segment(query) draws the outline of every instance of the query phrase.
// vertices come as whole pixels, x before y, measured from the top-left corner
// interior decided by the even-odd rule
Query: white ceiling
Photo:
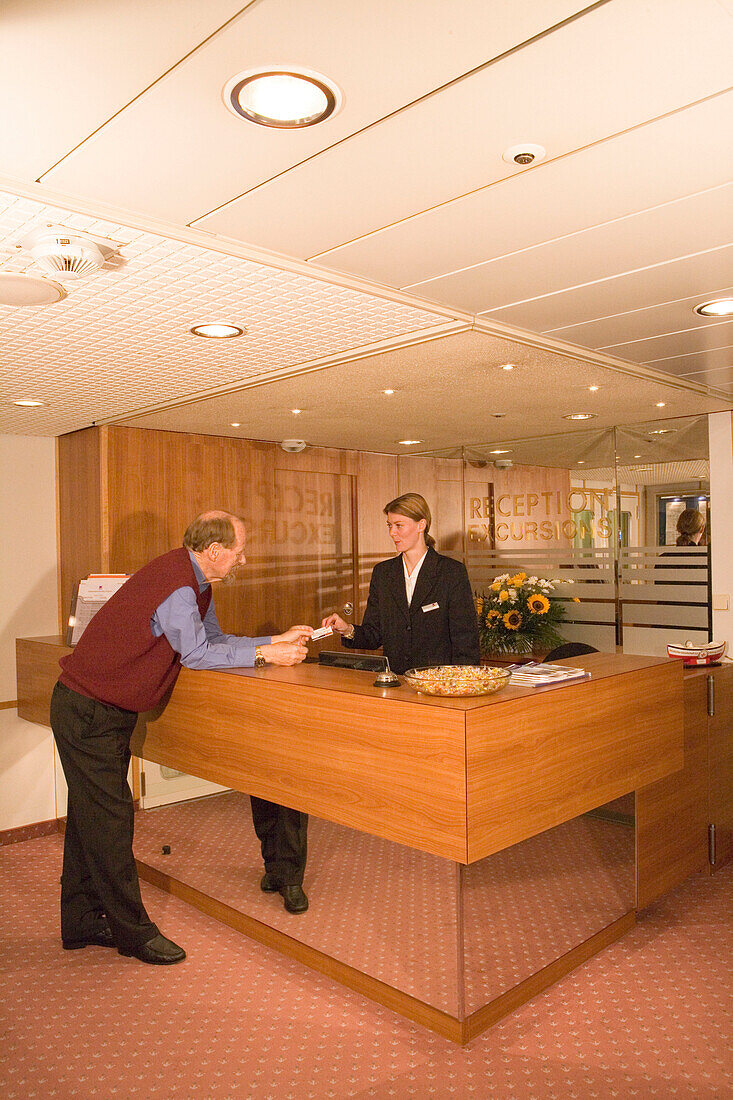
[[[297,435],[313,443],[396,451],[398,437],[426,437],[424,450],[514,435],[564,431],[563,412],[592,401],[598,425],[717,410],[733,404],[733,322],[700,319],[691,307],[733,289],[733,88],[733,0],[491,0],[252,0],[248,3],[219,0],[5,0],[0,9],[0,272],[39,273],[17,244],[34,227],[52,222],[116,242],[123,261],[67,288],[67,300],[41,309],[0,307],[0,431],[54,435],[103,420],[225,434],[278,438]],[[230,77],[252,66],[290,64],[320,71],[340,85],[344,106],[324,124],[297,131],[260,128],[233,117],[222,104],[222,88]],[[218,344],[189,336],[192,323],[229,319],[248,328],[246,337]],[[547,159],[523,169],[501,160],[507,146],[528,141],[545,146]],[[390,384],[390,372],[409,388],[410,402],[374,405],[367,396]],[[482,410],[498,402],[504,415],[499,436],[481,425]],[[9,403],[23,395],[46,401],[40,410],[21,410]],[[494,370],[507,354],[519,366],[509,377]],[[295,431],[289,401],[304,409]]]

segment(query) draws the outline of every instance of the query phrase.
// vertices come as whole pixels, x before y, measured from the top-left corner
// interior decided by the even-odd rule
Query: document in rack
[[[561,686],[561,685],[590,679],[590,673],[582,668],[533,662],[525,664],[516,664],[508,666],[508,670],[512,673],[510,683],[516,686],[531,687],[535,688]]]
[[[67,633],[67,645],[76,644],[94,615],[121,586],[128,578],[128,574],[112,574],[108,575],[92,575],[80,581],[72,601]]]

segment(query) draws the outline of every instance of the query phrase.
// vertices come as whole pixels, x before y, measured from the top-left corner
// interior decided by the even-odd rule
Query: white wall
[[[2,534],[0,538],[0,576],[2,580],[3,599],[0,614],[0,703],[16,699],[15,641],[17,637],[56,634],[58,630],[55,471],[55,440],[47,438],[0,435],[0,516],[2,520]],[[57,817],[53,741],[50,730],[18,719],[15,708],[0,710],[0,831]]]
[[[728,644],[728,655],[733,657],[733,448],[732,417],[728,411],[709,415],[710,489],[711,527],[710,536],[713,601],[713,640],[718,641],[726,640]]]

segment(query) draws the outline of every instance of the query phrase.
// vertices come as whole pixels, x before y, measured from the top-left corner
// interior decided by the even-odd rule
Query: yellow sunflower
[[[509,598],[509,594],[507,590],[502,590],[499,594],[499,602],[506,602]]]
[[[510,578],[509,582],[511,586],[516,587],[521,587],[526,577],[525,573],[521,572]]]
[[[519,611],[513,610],[503,615],[503,622],[507,629],[512,630],[518,630],[522,623],[522,616]]]
[[[495,609],[493,609],[488,612],[487,619],[492,620],[501,618],[501,612]]]
[[[491,585],[491,587],[492,591],[497,592],[499,591],[501,587],[501,583],[497,581],[494,581]]]
[[[549,600],[543,594],[537,593],[529,597],[527,604],[529,610],[534,613],[541,615],[547,613],[550,607]]]

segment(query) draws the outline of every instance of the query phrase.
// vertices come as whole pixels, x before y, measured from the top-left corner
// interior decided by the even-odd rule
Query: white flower
[[[517,589],[510,587],[508,590],[509,596],[509,601],[514,604],[517,600]]]

